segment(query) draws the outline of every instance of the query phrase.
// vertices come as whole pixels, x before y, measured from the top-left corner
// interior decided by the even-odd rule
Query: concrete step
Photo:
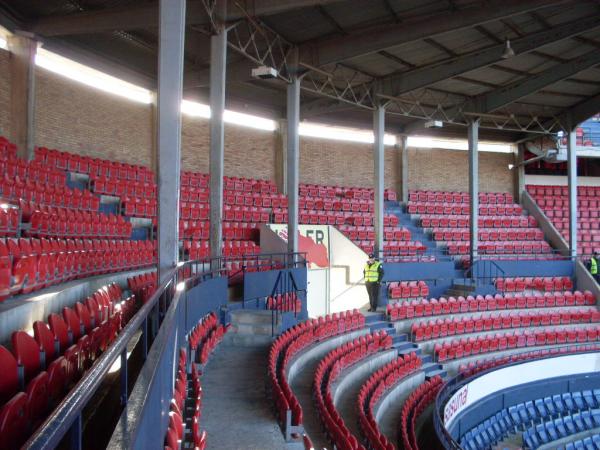
[[[272,343],[273,339],[270,335],[236,334],[229,331],[224,337],[220,345],[226,346],[245,347],[263,347],[268,346]]]
[[[372,322],[368,324],[369,329],[370,328],[371,332],[376,332],[374,331],[382,330],[389,331],[391,335],[393,329],[393,333],[395,333],[395,330],[394,325],[387,321],[379,321],[377,322]]]
[[[440,377],[444,378],[447,376],[447,372],[443,369],[431,369],[433,370],[426,371],[426,378],[428,379],[432,378],[436,376],[440,376]]]
[[[408,342],[403,342],[393,346],[398,350],[398,355],[405,355],[415,352],[418,356],[421,352],[421,349],[419,347],[412,343]]]
[[[371,313],[365,314],[365,322],[366,324],[370,324],[374,322],[377,322],[385,320],[385,313],[375,312],[377,313]]]
[[[429,354],[423,354],[420,356],[423,364],[427,363],[431,363],[433,361],[433,357]]]
[[[443,369],[443,366],[438,363],[432,362],[427,362],[422,365],[422,368],[424,372],[429,376],[430,372],[441,370]]]
[[[403,342],[407,342],[408,338],[409,337],[405,334],[394,334],[392,340],[394,344]],[[395,333],[395,330],[394,331]]]
[[[273,313],[271,311],[263,310],[251,310],[239,309],[230,312],[232,325],[236,323],[255,324],[271,324],[272,322]]]
[[[279,328],[277,325],[273,328],[271,324],[262,324],[248,323],[238,322],[236,323],[232,323],[230,328],[229,333],[236,334],[242,334],[257,335],[270,336],[278,333]]]

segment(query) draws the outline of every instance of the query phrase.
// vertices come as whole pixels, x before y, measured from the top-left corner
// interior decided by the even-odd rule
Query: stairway
[[[274,337],[279,334],[281,326],[281,316],[277,314],[272,314],[272,311],[264,310],[252,310],[238,309],[230,312],[231,322],[231,326],[223,341],[223,345],[232,345],[244,347],[263,346],[270,345]]]
[[[425,233],[423,228],[418,225],[415,220],[412,219],[410,214],[406,213],[403,205],[396,201],[385,201],[385,212],[394,215],[399,219],[399,225],[409,230],[411,234],[411,240],[420,241],[427,249],[424,254],[426,256],[434,256],[437,261],[451,261],[452,259],[449,255],[445,254],[442,248],[438,247],[436,243],[429,235]]]

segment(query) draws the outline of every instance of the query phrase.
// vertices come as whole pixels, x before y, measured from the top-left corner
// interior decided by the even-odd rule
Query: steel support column
[[[569,241],[570,256],[574,258],[577,256],[577,228],[578,224],[577,211],[577,167],[576,144],[576,132],[573,130],[569,131],[567,137],[567,154],[568,176],[569,208]]]
[[[227,29],[222,25],[217,34],[211,36],[210,85],[210,106],[211,110],[210,127],[210,240],[210,253],[213,258],[220,257],[222,253],[223,192],[224,158],[224,123],[223,119],[225,104],[226,60],[227,42]]]
[[[18,156],[28,160],[33,159],[35,139],[34,135],[35,79],[35,58],[38,46],[38,42],[29,34],[15,34],[8,37],[8,46],[11,53],[9,68],[11,85],[10,94],[10,135],[12,140],[17,146]]]
[[[300,86],[301,80],[295,75],[287,87],[287,185],[288,207],[288,252],[293,253],[298,252],[298,213],[299,179],[299,135],[298,131],[299,125],[300,97]]]
[[[478,226],[479,206],[478,163],[478,142],[479,118],[470,122],[468,126],[468,155],[470,208],[470,263],[471,265],[478,259]]]
[[[408,202],[409,197],[408,192],[409,194],[409,168],[408,147],[407,142],[408,136],[403,135],[399,137],[400,141],[401,159],[401,198],[404,203]]]
[[[384,142],[385,120],[385,107],[378,105],[373,114],[373,121],[374,143],[373,151],[374,163],[374,200],[375,204],[374,227],[375,235],[374,252],[378,257],[383,258],[384,224],[383,226],[384,210]]]
[[[158,123],[157,128],[158,176],[158,223],[159,279],[162,280],[166,272],[178,263],[179,242],[178,236],[179,216],[180,155],[181,137],[181,104],[183,80],[183,67],[186,0],[160,0],[159,54],[157,106]]]

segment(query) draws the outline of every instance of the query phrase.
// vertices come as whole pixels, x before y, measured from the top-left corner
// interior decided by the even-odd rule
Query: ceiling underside
[[[235,25],[228,34],[227,104],[238,109],[278,118],[285,116],[286,80],[255,80],[249,73],[258,64],[247,56],[253,46],[259,56],[276,37],[283,54],[295,48],[305,75],[302,81],[301,119],[352,126],[371,127],[373,107],[382,103],[386,108],[386,130],[396,132],[466,136],[465,122],[480,116],[482,139],[517,140],[536,133],[555,131],[581,121],[600,110],[600,1],[594,0],[366,0],[228,0],[227,22]],[[158,2],[145,0],[4,0],[0,6],[3,24],[10,29],[34,32],[47,48],[149,88],[156,86],[158,53]],[[208,100],[211,22],[201,0],[187,0],[185,45],[184,98]],[[433,119],[446,122],[442,129],[426,129],[423,124]],[[516,55],[503,60],[506,39],[510,40]],[[269,59],[273,66],[290,67],[285,57]],[[245,54],[239,50],[250,42]]]

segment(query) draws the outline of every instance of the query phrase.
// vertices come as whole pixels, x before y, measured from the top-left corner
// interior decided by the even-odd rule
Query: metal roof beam
[[[300,60],[317,67],[372,53],[392,47],[405,44],[448,32],[461,30],[504,18],[525,13],[546,7],[570,2],[570,0],[489,0],[480,6],[466,8],[452,13],[444,12],[409,22],[404,22],[400,24],[378,25],[354,32],[346,36],[335,37],[305,44],[300,46]]]
[[[600,64],[600,52],[595,50],[584,54],[565,63],[556,65],[539,73],[533,75],[523,80],[519,80],[515,82],[474,98],[467,103],[462,110],[474,113],[489,113],[529,95],[539,91],[546,87],[570,77],[582,71]]]
[[[154,2],[121,7],[109,8],[102,10],[80,12],[59,16],[53,16],[43,17],[29,23],[26,28],[30,31],[45,36],[51,36],[100,33],[117,30],[131,30],[145,28],[156,28],[158,24],[158,2]],[[246,17],[246,13],[252,16],[267,16],[277,14],[295,9],[338,2],[342,0],[227,0],[228,20],[238,20]],[[205,25],[211,23],[201,0],[189,0],[187,3],[186,24]]]
[[[432,64],[386,77],[382,79],[384,94],[398,96],[417,89],[422,88],[443,80],[461,75],[473,70],[489,66],[502,60],[501,56],[504,49],[504,43],[460,55],[456,57]],[[600,28],[600,15],[596,15],[570,22],[511,41],[511,45],[518,56],[546,45],[569,38],[595,29]]]
[[[579,103],[559,115],[559,121],[566,127],[572,126],[574,128],[578,126],[578,125],[596,114],[600,111],[600,92],[598,94]]]

